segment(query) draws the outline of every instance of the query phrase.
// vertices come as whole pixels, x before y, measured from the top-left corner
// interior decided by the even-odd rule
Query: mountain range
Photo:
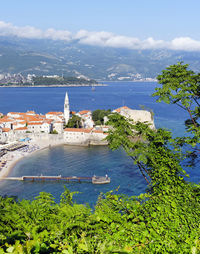
[[[107,80],[132,80],[146,78],[155,78],[164,69],[169,65],[174,64],[179,61],[190,64],[190,68],[196,72],[200,72],[200,52],[188,51],[179,51],[163,49],[147,50],[136,50],[120,48],[93,46],[81,44],[77,41],[70,42],[42,39],[24,39],[16,37],[8,37],[0,36],[0,74],[11,73],[11,74],[18,73],[25,75],[30,74],[34,74],[38,76],[45,75],[58,75],[79,77],[80,76],[103,81]]]

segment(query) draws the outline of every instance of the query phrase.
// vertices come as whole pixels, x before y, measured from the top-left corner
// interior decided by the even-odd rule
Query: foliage
[[[62,195],[60,203],[56,204],[51,194],[42,192],[35,200],[31,201],[26,200],[16,201],[12,198],[0,198],[0,253],[146,253],[198,253],[200,250],[199,233],[199,212],[200,208],[198,195],[200,190],[187,185],[185,191],[182,189],[164,191],[156,195],[144,194],[137,197],[128,197],[117,194],[112,191],[105,194],[101,194],[96,205],[94,212],[91,212],[90,207],[73,203],[71,199],[73,195],[66,189]]]
[[[78,85],[90,85],[98,83],[95,80],[91,79],[90,80],[81,78],[71,77],[50,77],[36,76],[38,77],[33,77],[33,81],[34,85],[71,85],[69,84],[74,85],[74,84]]]
[[[136,123],[116,113],[109,116],[109,124],[113,126],[107,138],[113,150],[122,147],[137,165],[148,183],[148,189],[146,193],[136,197],[128,197],[124,195],[120,195],[113,191],[100,195],[93,211],[89,206],[74,203],[72,198],[75,193],[71,193],[66,187],[59,203],[55,203],[53,195],[43,192],[32,201],[25,200],[19,201],[13,198],[6,198],[0,197],[0,253],[92,253],[190,253],[195,254],[200,252],[200,186],[186,181],[186,173],[181,166],[184,156],[182,149],[183,144],[189,144],[195,138],[198,142],[199,129],[197,108],[191,104],[193,100],[198,101],[199,97],[197,93],[198,87],[194,80],[195,73],[186,70],[188,66],[179,64],[171,66],[158,78],[163,84],[161,90],[157,89],[156,96],[160,96],[159,100],[181,105],[192,117],[188,130],[191,136],[177,139],[172,138],[171,132],[161,128],[156,130],[150,128],[147,123]],[[180,78],[178,84],[173,77]],[[172,84],[181,85],[178,89]]]
[[[189,145],[193,147],[193,151],[187,151],[187,155],[194,159],[200,151],[199,147],[200,137],[200,127],[199,129],[200,119],[200,73],[196,74],[192,70],[188,70],[188,65],[181,62],[178,62],[177,64],[169,66],[166,70],[163,70],[162,74],[158,76],[159,84],[162,84],[162,87],[158,87],[153,95],[153,96],[157,96],[157,101],[159,102],[163,101],[163,102],[177,105],[179,107],[188,113],[189,119],[185,119],[186,131],[190,134],[186,137],[177,138],[177,143],[182,146],[185,145]]]
[[[58,133],[55,129],[51,131],[51,134],[58,134]]]
[[[66,126],[66,127],[71,128],[81,128],[82,126],[82,122],[80,117],[76,115],[72,115],[72,116],[69,120],[67,125]]]
[[[92,118],[96,125],[99,125],[104,124],[104,117],[109,115],[111,112],[111,110],[110,109],[106,110],[102,110],[98,109],[92,112]]]
[[[109,116],[109,120],[108,124],[112,125],[114,128],[110,130],[110,134],[107,138],[111,149],[116,149],[122,146],[126,152],[133,160],[138,166],[142,174],[145,178],[148,184],[152,179],[151,185],[154,186],[163,185],[164,183],[176,181],[185,173],[182,169],[180,165],[181,154],[178,149],[174,150],[169,148],[170,142],[173,146],[173,141],[170,132],[166,130],[162,129],[154,130],[149,127],[148,124],[138,122],[134,124],[131,120],[127,120],[125,117],[116,113]]]

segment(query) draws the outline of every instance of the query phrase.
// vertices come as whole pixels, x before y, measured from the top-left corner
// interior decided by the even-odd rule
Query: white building
[[[45,116],[48,120],[49,119],[56,121],[64,121],[64,116],[63,112],[49,112],[45,114]]]
[[[5,117],[0,119],[0,127],[3,128],[7,128],[12,129],[13,120],[10,118],[6,116]]]
[[[57,122],[53,122],[53,130],[57,131],[58,135],[59,134],[63,133],[63,122],[61,121],[55,121]]]
[[[96,130],[91,128],[90,129],[78,128],[68,128],[64,129],[64,139],[65,143],[70,144],[76,144],[89,145],[87,144],[96,145],[107,145],[108,143],[105,139],[108,134],[100,130]]]
[[[124,107],[121,107],[112,111],[114,113],[118,113],[123,116],[127,118],[129,118],[135,122],[141,122],[150,124],[150,127],[154,129],[155,129],[154,119],[153,118],[152,113],[146,110],[135,110],[131,109],[126,106],[122,106]]]
[[[66,143],[73,144],[83,144],[88,142],[89,141],[91,129],[77,128],[68,128],[64,129],[64,140]]]
[[[93,128],[94,126],[94,121],[92,119],[92,112],[89,110],[82,110],[84,111],[77,112],[76,115],[80,117],[82,121],[82,126],[87,129],[88,128]]]
[[[69,103],[68,93],[66,92],[64,104],[64,114],[65,124],[67,124],[69,120],[70,116]]]
[[[30,122],[29,124],[28,122],[27,129],[27,130],[33,133],[41,133],[39,132],[49,133],[51,132],[52,126],[50,123],[46,122],[39,123],[35,122]]]

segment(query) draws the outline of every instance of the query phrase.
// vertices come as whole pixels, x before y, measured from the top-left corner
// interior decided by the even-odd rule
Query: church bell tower
[[[69,106],[69,102],[68,93],[66,92],[64,104],[64,112],[65,124],[67,124],[69,120],[70,114]]]

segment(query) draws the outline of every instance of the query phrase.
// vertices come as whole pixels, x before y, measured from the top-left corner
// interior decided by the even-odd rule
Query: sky
[[[75,39],[84,44],[114,47],[118,47],[136,49],[159,48],[179,49],[188,51],[195,50],[200,51],[200,17],[199,13],[200,9],[200,0],[102,0],[2,0],[0,3],[0,35],[13,35],[26,38],[47,38],[57,40],[71,41]]]

